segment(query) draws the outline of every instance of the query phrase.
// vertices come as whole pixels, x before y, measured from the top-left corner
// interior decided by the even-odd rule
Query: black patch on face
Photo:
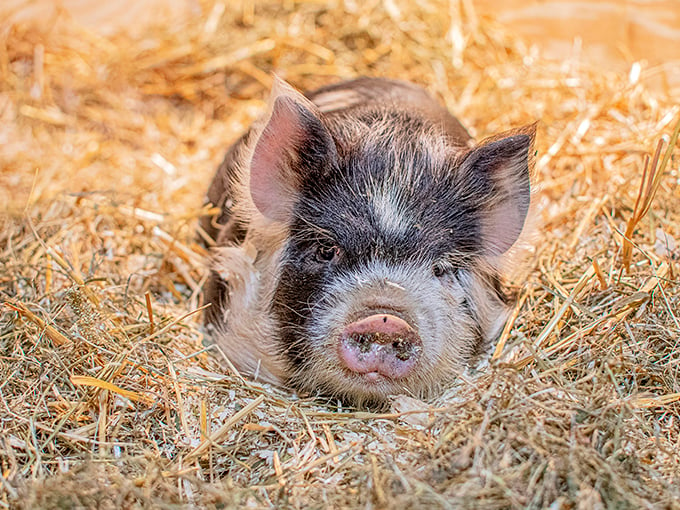
[[[306,361],[308,349],[308,335],[306,327],[311,316],[314,302],[318,300],[324,281],[324,276],[320,265],[314,263],[311,259],[311,254],[297,246],[289,245],[286,251],[282,270],[272,303],[272,310],[278,322],[281,340],[281,352],[293,367],[302,367]]]

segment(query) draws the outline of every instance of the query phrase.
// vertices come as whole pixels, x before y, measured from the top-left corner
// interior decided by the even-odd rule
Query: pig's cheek
[[[455,333],[456,328],[454,318],[460,314],[456,311],[460,309],[460,297],[449,288],[441,287],[440,291],[423,298],[422,304],[415,314],[417,328],[423,342],[421,361],[422,369],[426,370],[440,363],[442,358],[448,349],[448,345],[451,341],[451,335]]]

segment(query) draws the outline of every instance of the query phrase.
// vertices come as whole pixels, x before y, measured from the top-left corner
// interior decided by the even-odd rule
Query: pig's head
[[[530,201],[529,164],[533,141],[533,128],[501,136],[469,150],[421,111],[374,104],[325,115],[299,93],[286,88],[273,98],[270,117],[253,148],[249,177],[251,201],[263,217],[288,233],[279,259],[270,310],[277,331],[278,353],[286,367],[290,385],[335,396],[359,403],[380,401],[389,395],[404,392],[421,397],[452,382],[471,362],[488,349],[504,322],[507,306],[494,265],[513,244],[523,228]]]

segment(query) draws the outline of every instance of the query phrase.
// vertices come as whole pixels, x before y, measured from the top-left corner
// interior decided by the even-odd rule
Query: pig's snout
[[[422,342],[417,332],[405,320],[390,314],[375,314],[349,324],[341,333],[339,339],[339,356],[341,362],[349,371],[364,375],[370,380],[377,380],[379,375],[392,379],[399,379],[408,376],[416,366],[422,350]]]

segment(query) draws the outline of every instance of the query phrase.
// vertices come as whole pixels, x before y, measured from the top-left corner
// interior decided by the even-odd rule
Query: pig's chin
[[[321,389],[323,394],[340,399],[343,403],[361,407],[367,407],[384,406],[388,401],[389,397],[404,393],[421,396],[423,388],[411,381],[405,380],[395,380],[376,372],[358,373],[340,369],[326,371],[326,376],[323,381],[317,381],[317,390]]]

